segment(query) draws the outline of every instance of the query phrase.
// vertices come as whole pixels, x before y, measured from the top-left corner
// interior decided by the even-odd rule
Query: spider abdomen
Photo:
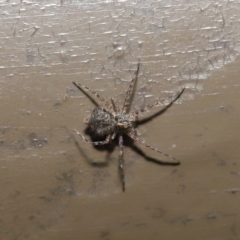
[[[108,134],[113,132],[115,124],[114,116],[103,108],[96,107],[92,112],[88,121],[87,122],[88,125],[93,132],[93,133],[97,135],[102,136],[108,135]]]

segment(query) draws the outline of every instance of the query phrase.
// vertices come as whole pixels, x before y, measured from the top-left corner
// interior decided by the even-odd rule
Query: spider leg
[[[90,141],[89,140],[84,137],[86,136],[84,136],[79,132],[75,129],[74,130],[83,140],[91,145],[96,145],[94,146],[101,145],[105,145],[109,143],[111,139],[111,135],[108,135],[106,139],[107,140],[102,141],[98,141],[94,142]]]
[[[132,112],[128,114],[128,118],[129,120],[132,124],[132,131],[135,136],[137,136],[137,124],[139,120],[138,117],[138,112],[134,113],[135,112]]]
[[[113,111],[113,109],[111,105],[109,104],[107,100],[106,100],[102,97],[95,91],[88,87],[79,83],[73,82],[72,82],[76,87],[83,91],[89,91],[95,96],[102,101],[109,110]]]
[[[135,110],[130,113],[131,114],[138,114],[139,112],[143,112],[141,113],[145,112],[150,109],[157,106],[164,106],[161,101],[156,101],[155,103],[151,104],[148,105],[140,109]],[[179,94],[167,105],[164,108],[164,109],[169,107],[170,106],[181,96],[185,89],[184,87]]]
[[[158,101],[152,104],[150,104],[140,109],[138,109],[134,111],[131,112],[131,114],[136,114],[136,115],[141,112],[142,113],[147,111],[153,107],[158,106],[164,106],[161,101]],[[168,105],[172,104],[172,103],[171,101]]]
[[[157,149],[157,148],[150,145],[145,142],[146,141],[134,135],[133,133],[129,132],[128,131],[127,135],[134,140],[144,145],[144,146],[149,148],[160,153],[161,154],[167,157],[172,159],[172,161],[173,159],[175,164],[180,163],[180,162],[170,155],[163,152]]]
[[[135,73],[133,78],[132,79],[128,89],[126,95],[123,106],[122,110],[122,114],[126,114],[127,111],[130,103],[130,99],[133,93],[133,87],[136,81],[138,76],[140,63],[138,63],[137,69]]]
[[[119,135],[119,145],[120,149],[119,154],[119,167],[120,175],[122,183],[122,190],[125,191],[125,185],[124,172],[123,157],[123,136],[121,135]]]
[[[113,108],[114,113],[119,113],[120,111],[119,107],[114,101],[112,97],[111,100],[111,101]]]
[[[135,123],[138,122],[138,113],[136,113],[135,115],[134,113],[134,117],[133,128],[133,132],[134,136],[137,136],[137,127]]]
[[[115,139],[116,135],[117,135],[116,132],[113,132],[112,136],[111,134],[111,138],[112,140]]]

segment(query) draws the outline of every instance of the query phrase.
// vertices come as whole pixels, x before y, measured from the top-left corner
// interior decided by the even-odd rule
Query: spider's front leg
[[[164,106],[165,107],[161,110],[166,110],[173,105],[175,101],[176,101],[180,98],[183,93],[185,89],[184,87],[171,102],[165,106],[162,102],[161,100],[154,102],[156,103],[150,104],[148,105],[139,109],[135,110],[129,113],[132,115],[136,115],[141,112],[142,113],[144,113],[150,110],[151,108],[160,106]]]
[[[99,146],[100,145],[105,145],[109,143],[112,138],[112,136],[110,135],[107,136],[106,140],[102,141],[95,141],[97,142],[89,141],[89,140],[84,137],[86,136],[84,136],[79,132],[75,129],[74,130],[83,140],[91,145]]]
[[[111,111],[113,111],[112,107],[108,102],[107,100],[106,100],[102,97],[95,91],[88,87],[79,83],[73,82],[72,82],[79,90],[84,92],[85,91],[89,91],[95,96],[103,102],[107,108]]]
[[[121,135],[119,135],[119,145],[120,149],[119,154],[119,167],[120,175],[122,183],[122,188],[124,192],[125,190],[125,183],[124,172],[123,157],[123,147],[124,149],[123,142],[123,136]]]
[[[117,105],[113,99],[112,97],[111,100],[111,101],[113,108],[114,113],[116,114],[120,112],[119,106]]]

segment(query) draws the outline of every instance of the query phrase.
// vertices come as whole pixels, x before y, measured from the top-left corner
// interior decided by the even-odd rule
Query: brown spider
[[[181,163],[175,159],[175,158],[169,155],[146,143],[143,139],[139,138],[135,126],[139,112],[143,113],[155,106],[163,105],[161,101],[157,101],[142,108],[129,112],[129,108],[131,100],[133,93],[133,89],[138,76],[140,63],[137,64],[137,69],[128,89],[126,95],[122,109],[120,110],[119,106],[118,106],[111,97],[111,104],[102,97],[96,92],[88,87],[78,83],[74,82],[73,83],[77,88],[84,92],[89,91],[104,103],[106,108],[96,107],[91,113],[90,117],[84,119],[84,123],[86,123],[90,128],[95,135],[101,137],[106,137],[105,141],[90,141],[85,138],[81,133],[74,129],[77,134],[86,142],[92,145],[103,145],[108,144],[112,140],[118,136],[118,140],[120,149],[119,154],[119,167],[122,184],[123,191],[125,191],[124,169],[123,158],[123,135],[126,134],[132,139],[142,144],[147,147],[160,153],[165,156],[174,160],[171,164],[177,165]],[[176,98],[169,103],[163,110],[166,109],[174,103],[181,95],[185,89],[183,88]]]

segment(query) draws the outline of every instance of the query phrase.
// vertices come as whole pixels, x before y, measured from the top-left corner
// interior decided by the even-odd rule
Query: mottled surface
[[[77,1],[50,1],[1,1],[0,52],[0,107],[1,111],[0,126],[0,181],[1,185],[0,204],[0,240],[44,239],[48,240],[89,239],[119,240],[126,239],[184,239],[189,240],[236,239],[240,238],[240,213],[239,209],[240,191],[240,133],[239,129],[240,103],[240,59],[239,54],[240,46],[239,1]],[[187,88],[182,97],[167,112],[140,126],[141,135],[147,142],[172,155],[182,162],[180,166],[161,166],[148,161],[141,153],[128,142],[124,151],[126,186],[126,192],[122,193],[118,170],[118,148],[116,144],[106,148],[95,148],[83,142],[74,132],[75,128],[84,134],[85,128],[83,121],[95,106],[88,98],[72,85],[72,80],[84,84],[92,88],[108,99],[112,96],[121,106],[127,88],[136,68],[139,58],[141,65],[138,83],[132,107],[141,107],[158,99],[167,104],[183,86]],[[148,157],[159,158],[158,153],[137,145]]]

